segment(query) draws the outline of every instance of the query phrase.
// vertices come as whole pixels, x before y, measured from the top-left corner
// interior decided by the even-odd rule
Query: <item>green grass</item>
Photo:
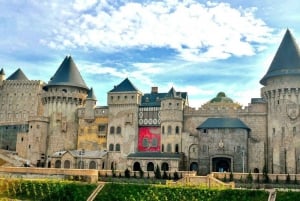
[[[300,192],[290,191],[282,192],[284,191],[278,191],[276,195],[276,201],[295,201],[300,200]]]

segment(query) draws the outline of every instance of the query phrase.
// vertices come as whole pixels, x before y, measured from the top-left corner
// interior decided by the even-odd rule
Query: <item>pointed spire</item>
[[[133,91],[138,91],[138,90],[131,82],[127,77],[126,79],[122,81],[119,85],[115,86],[114,89],[113,89],[109,92],[118,92]]]
[[[20,68],[18,69],[11,75],[6,79],[8,80],[28,80],[28,79]]]
[[[96,99],[96,97],[93,91],[93,88],[91,88],[88,93],[87,99],[97,100]]]
[[[300,51],[295,39],[292,35],[289,29],[288,28],[279,47],[267,72],[260,82],[262,85],[266,85],[268,79],[272,77],[288,75],[300,75]]]
[[[47,90],[49,86],[74,86],[89,90],[85,83],[76,65],[71,56],[66,56],[62,63],[54,75],[50,80],[46,86],[43,88]]]
[[[176,97],[176,92],[174,88],[172,87],[169,91],[167,95],[167,97],[173,98]]]
[[[4,69],[2,68],[1,67],[0,74],[1,75],[5,75]]]

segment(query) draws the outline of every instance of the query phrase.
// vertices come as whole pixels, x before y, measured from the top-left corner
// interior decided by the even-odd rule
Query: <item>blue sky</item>
[[[4,69],[7,77],[20,67],[29,79],[47,82],[56,71],[66,55],[72,55],[88,87],[93,87],[98,100],[98,105],[106,105],[107,92],[127,77],[131,80],[138,89],[144,93],[149,93],[152,86],[158,86],[159,92],[167,92],[172,86],[178,91],[186,91],[189,95],[190,106],[199,107],[214,97],[218,92],[223,91],[236,102],[246,107],[253,97],[260,97],[260,80],[266,72],[276,52],[285,31],[288,27],[298,42],[300,41],[300,5],[298,0],[275,1],[271,0],[217,0],[213,1],[193,0],[167,0],[163,1],[147,0],[143,1],[109,0],[71,0],[67,1],[55,0],[0,0],[0,67]]]

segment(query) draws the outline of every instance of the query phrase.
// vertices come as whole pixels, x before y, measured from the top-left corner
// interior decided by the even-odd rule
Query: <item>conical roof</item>
[[[131,82],[127,77],[126,79],[122,81],[119,85],[115,86],[110,92],[118,92],[133,91],[138,91],[138,90]]]
[[[1,75],[5,75],[4,69],[2,68],[1,67],[0,74]]]
[[[295,75],[299,76],[300,74],[300,51],[295,39],[294,38],[289,30],[288,28],[279,47],[267,72],[260,82],[262,85],[266,85],[267,80],[270,78],[278,76],[291,75]]]
[[[18,69],[11,75],[6,79],[8,80],[28,80],[28,79],[20,68]]]
[[[97,100],[96,99],[96,97],[93,91],[93,88],[91,88],[88,93],[87,99]]]
[[[81,75],[78,69],[71,56],[66,56],[62,63],[54,75],[50,80],[46,86],[43,88],[47,90],[50,86],[71,86],[83,88],[88,90],[88,88]]]

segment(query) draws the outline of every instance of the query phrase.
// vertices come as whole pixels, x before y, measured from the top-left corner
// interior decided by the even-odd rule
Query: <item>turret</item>
[[[300,141],[299,132],[300,128],[299,117],[299,109],[300,101],[299,97],[300,93],[300,51],[295,39],[289,30],[287,30],[271,64],[267,72],[260,82],[264,86],[261,90],[262,97],[267,101],[268,105],[268,146],[268,150],[269,156],[267,156],[268,162],[268,168],[271,173],[299,173],[300,169],[299,159],[300,157]]]
[[[5,81],[5,73],[3,69],[3,67],[0,71],[0,86],[4,85],[3,84],[4,79]]]
[[[45,111],[44,115],[50,119],[49,127],[48,131],[47,154],[50,155],[56,151],[65,150],[76,149],[77,139],[77,132],[78,124],[76,120],[76,112],[78,108],[83,106],[88,93],[89,89],[86,85],[76,65],[71,56],[67,56],[62,63],[54,75],[50,80],[47,85],[44,86],[44,92],[42,95],[42,100],[45,107]]]

